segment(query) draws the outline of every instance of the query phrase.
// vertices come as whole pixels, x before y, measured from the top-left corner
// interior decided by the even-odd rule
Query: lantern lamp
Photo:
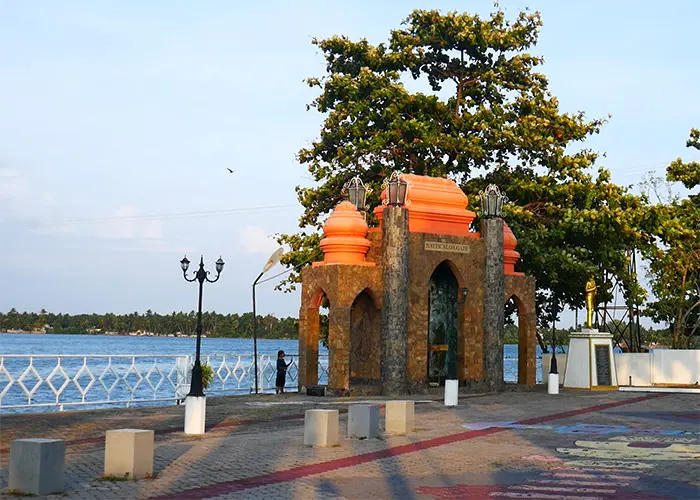
[[[365,185],[359,176],[355,176],[343,186],[342,194],[347,197],[350,202],[360,211],[366,210],[366,197],[372,190]]]
[[[215,263],[215,267],[218,274],[220,274],[221,273],[223,269],[225,264],[221,256],[220,257]]]
[[[482,206],[482,214],[484,218],[498,218],[502,217],[502,209],[504,204],[507,203],[508,199],[505,193],[501,193],[500,189],[494,184],[489,184],[484,190],[479,192]]]
[[[182,271],[185,272],[188,270],[190,262],[187,258],[186,255],[180,262]]]
[[[408,184],[402,177],[402,173],[398,171],[394,171],[386,181],[385,179],[385,187],[387,191],[387,195],[384,203],[390,206],[402,206],[406,204]]]

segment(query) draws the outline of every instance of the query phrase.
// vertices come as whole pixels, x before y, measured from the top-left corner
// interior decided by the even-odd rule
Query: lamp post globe
[[[220,274],[223,270],[225,264],[221,257],[220,255],[220,257],[215,263],[215,267],[218,274]]]
[[[182,271],[185,272],[188,270],[190,262],[185,255],[183,259],[180,262]]]

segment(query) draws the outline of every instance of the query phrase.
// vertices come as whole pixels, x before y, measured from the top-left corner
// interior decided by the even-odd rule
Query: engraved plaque
[[[465,254],[470,252],[470,248],[469,245],[453,243],[449,243],[433,241],[426,241],[424,247],[425,251],[436,251],[457,253],[461,253]]]
[[[597,385],[602,386],[612,386],[611,371],[611,367],[610,350],[608,345],[595,345],[595,352],[596,367],[597,379]]]

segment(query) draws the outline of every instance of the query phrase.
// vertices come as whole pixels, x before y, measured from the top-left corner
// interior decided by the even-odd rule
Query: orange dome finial
[[[504,222],[503,228],[504,236],[504,273],[507,275],[515,275],[519,276],[524,274],[522,273],[515,272],[514,267],[521,255],[516,250],[517,244],[517,240],[508,225]]]
[[[367,223],[354,205],[346,200],[336,206],[323,228],[325,237],[320,243],[321,248],[324,253],[324,263],[316,263],[313,265],[336,264],[366,265],[365,257],[371,245],[370,241],[366,237],[368,230]]]

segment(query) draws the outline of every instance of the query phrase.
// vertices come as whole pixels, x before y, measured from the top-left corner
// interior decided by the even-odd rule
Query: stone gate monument
[[[519,257],[513,232],[498,218],[499,225],[482,224],[481,233],[469,229],[476,215],[467,209],[468,198],[452,180],[404,174],[400,176],[406,198],[399,203],[389,203],[387,189],[382,192],[383,205],[374,209],[381,227],[369,228],[363,216],[351,202],[343,201],[334,210],[324,226],[324,239],[320,242],[325,259],[303,269],[299,335],[299,386],[318,384],[319,308],[326,297],[329,308],[329,364],[328,389],[335,393],[375,391],[390,394],[417,392],[448,379],[458,379],[461,384],[484,383],[487,388],[499,388],[503,380],[503,306],[512,298],[517,305],[519,317],[518,384],[535,384],[536,356],[535,280],[514,270]],[[495,228],[502,232],[502,238],[485,238]],[[487,239],[495,250],[487,251]]]

